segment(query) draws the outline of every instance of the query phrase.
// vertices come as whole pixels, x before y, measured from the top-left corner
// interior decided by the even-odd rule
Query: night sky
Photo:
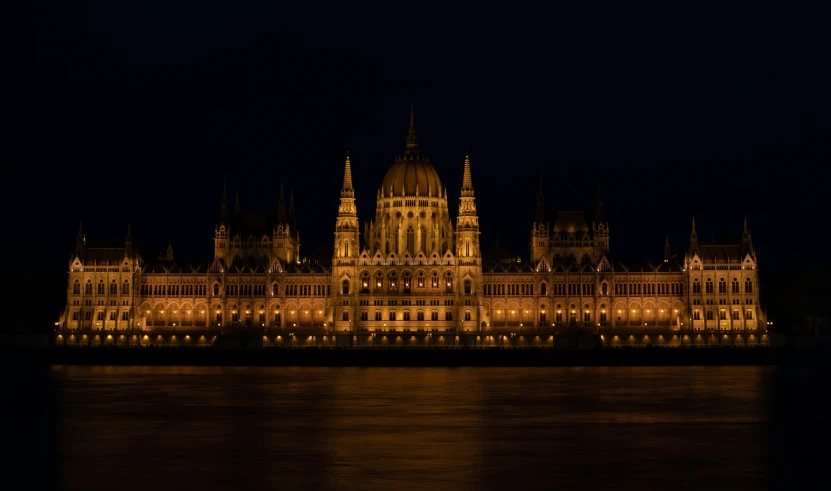
[[[146,257],[159,254],[172,236],[176,257],[209,260],[223,180],[227,179],[230,200],[239,186],[243,210],[276,210],[281,178],[287,194],[293,188],[304,257],[330,250],[346,150],[351,152],[359,215],[363,221],[374,214],[375,194],[395,155],[404,151],[409,109],[413,103],[421,150],[431,157],[449,193],[452,215],[456,213],[465,151],[469,149],[484,246],[498,245],[526,258],[537,187],[542,178],[548,209],[588,209],[600,182],[611,233],[612,254],[625,258],[661,258],[666,234],[675,249],[686,249],[693,214],[702,240],[739,240],[746,215],[764,275],[762,291],[787,276],[828,270],[822,197],[829,176],[829,65],[824,12],[791,8],[668,6],[533,10],[497,4],[453,11],[408,2],[359,11],[350,4],[307,8],[275,2],[251,7],[227,2],[146,2],[130,5],[120,2],[58,3],[34,6],[34,67],[23,75],[27,97],[19,98],[32,160],[6,178],[7,227],[19,240],[2,242],[4,257],[14,257],[25,242],[27,261],[3,261],[4,274],[57,274],[59,291],[80,219],[89,238],[122,242],[128,219],[132,221],[134,244]],[[62,309],[61,296],[49,312]]]

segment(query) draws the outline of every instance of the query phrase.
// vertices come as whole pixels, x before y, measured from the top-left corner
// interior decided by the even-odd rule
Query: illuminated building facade
[[[387,172],[377,193],[374,218],[360,228],[350,158],[346,156],[331,262],[302,259],[292,197],[287,208],[281,187],[277,214],[242,212],[238,192],[235,206],[229,211],[225,190],[215,231],[213,260],[200,265],[178,264],[169,245],[166,254],[147,262],[133,248],[129,226],[123,248],[89,248],[81,229],[70,261],[66,308],[58,322],[61,341],[67,344],[139,343],[207,345],[217,334],[232,331],[262,331],[263,345],[503,345],[556,346],[558,334],[600,334],[604,345],[659,344],[766,344],[766,319],[760,307],[757,259],[746,223],[740,240],[728,245],[700,244],[693,221],[688,251],[679,259],[665,242],[663,260],[634,265],[612,259],[610,230],[599,194],[590,211],[547,212],[540,188],[530,236],[530,260],[525,261],[500,251],[482,252],[470,159],[465,155],[462,186],[455,223],[451,217],[447,192],[429,158],[420,152],[412,114],[405,150]]]

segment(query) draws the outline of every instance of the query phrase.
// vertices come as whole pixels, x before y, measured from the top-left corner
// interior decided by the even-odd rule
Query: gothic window
[[[109,292],[110,295],[117,295],[118,291],[118,286],[115,280],[113,280],[110,285]]]
[[[470,279],[466,279],[464,283],[464,291],[465,295],[470,295],[472,292],[472,283]]]
[[[738,280],[737,278],[733,278],[731,286],[731,292],[735,294],[736,294],[740,293],[740,289]]]
[[[98,312],[97,310],[96,320],[100,321],[103,320],[104,316],[104,312],[100,310]]]
[[[411,286],[411,277],[409,272],[405,272],[403,275],[404,287],[405,291],[409,291]]]
[[[383,276],[381,272],[378,272],[376,276],[376,286],[377,288],[381,288],[383,283]]]
[[[434,288],[438,288],[438,274],[437,272],[433,272],[432,281],[432,287]]]
[[[344,257],[349,257],[349,240],[344,240]]]
[[[73,294],[77,295],[80,294],[80,284],[79,280],[76,279],[73,285]]]
[[[582,265],[589,265],[591,262],[591,258],[589,254],[587,253],[585,253],[582,257],[582,262],[581,260]]]
[[[422,311],[418,311],[417,314],[417,320],[422,321],[424,320],[424,312]]]
[[[732,313],[732,319],[735,320],[739,320],[740,318],[740,314],[739,310],[733,310]]]
[[[390,273],[389,280],[389,288],[394,291],[397,287],[397,273],[393,271],[393,272]]]
[[[583,316],[583,321],[587,323],[591,321],[591,316],[590,311],[586,310],[585,310]]]
[[[79,320],[79,312],[77,311],[73,311],[72,314],[72,320],[76,321]]]
[[[391,321],[396,321],[396,311],[392,310],[388,312],[388,320]]]
[[[92,284],[91,280],[87,280],[87,282],[85,285],[85,294],[92,294]]]
[[[360,319],[363,321],[367,321],[368,319],[368,312],[364,310],[365,311],[361,311],[361,315]]]
[[[727,293],[726,282],[724,278],[720,278],[719,281],[718,290],[719,294],[725,294]]]
[[[216,282],[213,286],[213,295],[215,296],[219,296],[220,294],[220,285],[217,283]],[[275,285],[276,287],[276,282]]]
[[[751,310],[746,310],[745,317],[746,320],[752,320],[753,318],[753,311]]]
[[[466,321],[470,321],[471,319],[471,312],[468,310],[466,310],[464,314],[464,320]]]
[[[540,293],[542,296],[546,296],[547,294],[547,284],[544,282],[542,282],[540,286]]]
[[[753,287],[752,282],[750,278],[747,278],[745,282],[745,293],[752,293],[753,291]]]
[[[344,310],[342,313],[342,320],[345,321],[349,321],[349,312],[348,310]]]
[[[91,311],[87,310],[84,315],[84,320],[88,320],[87,321],[91,319]]]
[[[100,295],[104,295],[105,293],[105,288],[104,281],[102,280],[100,280],[97,289],[97,294]]]
[[[125,295],[129,294],[130,292],[130,285],[128,281],[126,280],[125,280],[122,286],[122,294]]]
[[[426,231],[424,227],[420,227],[420,249],[424,252],[426,253],[426,242],[427,236]],[[424,213],[423,211],[422,214]]]
[[[279,286],[277,282],[276,282],[272,284],[272,296],[278,296],[279,294]]]
[[[411,254],[415,254],[415,233],[413,227],[408,227],[406,234],[406,239],[407,249]]]
[[[707,320],[713,320],[713,311],[711,310],[707,310],[706,314]]]
[[[449,311],[449,310],[445,312],[445,320],[448,321],[452,321],[453,319],[453,315],[452,311]]]
[[[110,311],[109,316],[109,320],[114,321],[116,320],[116,311],[112,310],[114,311]]]
[[[706,288],[705,293],[710,294],[714,293],[712,278],[707,278],[706,283]]]
[[[701,320],[700,311],[701,310],[694,310],[693,313],[693,320]]]
[[[423,272],[419,272],[418,277],[418,286],[419,288],[423,288],[424,286],[424,274]]]
[[[727,320],[727,314],[726,310],[723,309],[719,311],[719,320]]]
[[[390,252],[390,243],[387,241],[385,244],[385,249],[387,256]]]
[[[466,239],[465,243],[466,247],[465,252],[465,256],[469,257],[471,256],[470,241],[469,239]]]
[[[602,310],[600,314],[600,322],[603,323],[607,322],[607,315],[605,310]]]
[[[448,272],[447,272],[445,276],[446,284],[447,285],[445,285],[448,290],[452,288],[452,273]]]
[[[375,320],[377,321],[381,321],[382,319],[382,312],[380,311],[375,311]]]
[[[431,314],[431,320],[436,321],[438,321],[438,311],[432,311]]]
[[[374,252],[379,252],[381,247],[379,242],[375,242],[374,248]]]
[[[693,293],[701,293],[701,287],[700,282],[698,278],[695,278],[693,284]]]
[[[409,321],[410,319],[410,312],[408,311],[404,311],[403,314],[403,320],[405,321]]]
[[[125,310],[125,311],[122,312],[121,320],[124,321],[128,321],[129,319],[129,312]]]
[[[608,295],[608,286],[606,282],[603,282],[601,285],[601,295],[606,296]]]
[[[348,295],[350,291],[350,286],[349,281],[345,279],[342,283],[342,294],[344,295]]]
[[[369,287],[369,273],[367,272],[363,272],[362,275],[361,279],[362,283],[362,289],[367,290]]]

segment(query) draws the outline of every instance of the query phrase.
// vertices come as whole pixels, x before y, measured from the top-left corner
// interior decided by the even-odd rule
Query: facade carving
[[[758,264],[746,222],[740,239],[728,244],[706,244],[699,242],[693,219],[689,247],[683,255],[675,254],[666,240],[661,261],[634,264],[616,259],[611,251],[611,234],[599,192],[589,211],[547,211],[541,185],[530,234],[530,260],[522,260],[503,251],[482,251],[470,157],[464,157],[462,187],[455,224],[450,216],[447,192],[429,158],[420,152],[412,112],[405,152],[396,158],[376,194],[375,216],[360,231],[350,157],[346,155],[331,261],[302,258],[292,195],[286,207],[282,185],[277,213],[252,213],[241,210],[238,191],[233,209],[229,211],[224,187],[211,262],[183,265],[175,260],[172,243],[164,254],[147,261],[133,248],[129,224],[123,248],[90,248],[80,227],[69,267],[66,306],[58,322],[60,339],[67,344],[122,343],[208,344],[219,333],[245,329],[263,331],[263,344],[416,345],[553,345],[557,334],[568,332],[599,333],[605,345],[658,344],[766,343],[766,317],[759,304]]]

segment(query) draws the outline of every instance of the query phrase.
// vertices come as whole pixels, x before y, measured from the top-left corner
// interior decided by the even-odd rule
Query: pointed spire
[[[697,234],[696,229],[694,215],[692,219],[691,238],[697,239]]]
[[[241,212],[240,211],[240,200],[239,185],[237,185],[235,202],[235,206],[234,211],[237,213]]]
[[[743,232],[743,237],[747,238],[750,237],[750,233],[747,225],[747,221],[746,217],[744,217]]]
[[[169,242],[168,247],[166,253],[166,260],[168,261],[172,261],[174,260],[172,243],[172,237],[169,237]]]
[[[125,239],[125,244],[130,244],[132,241],[131,227],[131,223],[129,220],[126,234]]]
[[[281,178],[280,185],[280,192],[278,206],[278,221],[281,225],[287,223],[286,218],[286,212],[283,182]]]
[[[418,140],[415,129],[414,122],[414,106],[411,104],[410,123],[407,139],[407,151],[414,153],[418,151]]]
[[[463,179],[462,192],[462,196],[473,196],[473,189],[470,164],[469,153],[470,152],[466,151],[464,166]]]
[[[347,150],[345,164],[343,181],[342,194],[347,193],[353,193],[354,191],[352,180],[350,154]]]
[[[693,216],[692,221],[692,225],[690,239],[690,251],[694,253],[697,249],[698,242],[698,238],[695,225],[695,220]]]
[[[536,224],[541,224],[545,222],[545,211],[543,191],[543,186],[541,177],[540,177],[538,190],[537,199],[536,211],[534,220]]]

